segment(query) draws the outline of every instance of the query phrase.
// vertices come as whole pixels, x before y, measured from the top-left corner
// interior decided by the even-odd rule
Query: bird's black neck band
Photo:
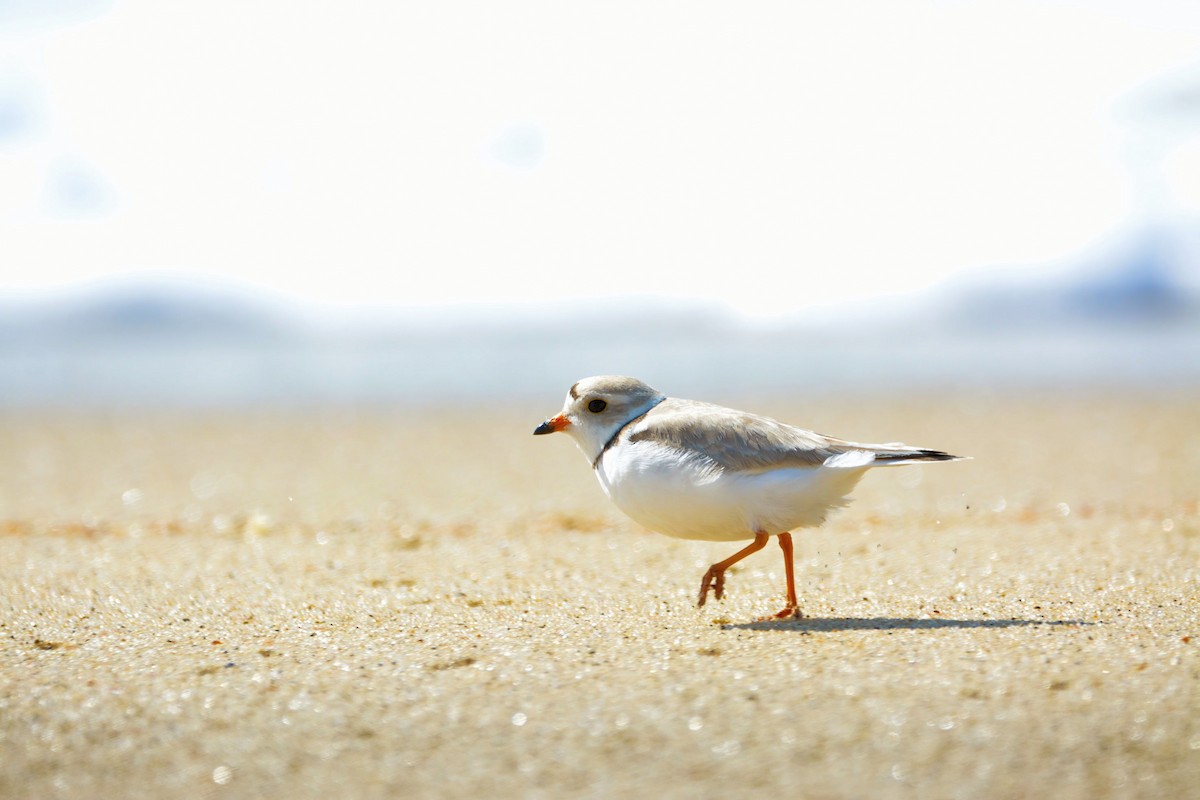
[[[598,468],[601,460],[607,451],[617,442],[623,431],[646,416],[661,400],[661,398],[655,405],[630,420],[617,429],[614,433],[605,443],[593,461],[592,466],[594,470]]]

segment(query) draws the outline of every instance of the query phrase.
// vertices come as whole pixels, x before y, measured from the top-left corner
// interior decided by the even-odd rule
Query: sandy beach
[[[644,531],[607,504],[586,463],[569,439],[529,435],[560,401],[503,409],[160,413],[6,413],[0,428],[0,798],[430,797],[1183,798],[1200,786],[1200,395],[1016,393],[911,398],[737,399],[738,405],[829,434],[867,441],[903,441],[969,455],[975,460],[878,472],[864,479],[850,508],[795,541],[802,620],[755,622],[782,602],[782,561],[773,545],[730,571],[725,601],[695,608],[703,569],[733,552],[728,545],[677,541]]]

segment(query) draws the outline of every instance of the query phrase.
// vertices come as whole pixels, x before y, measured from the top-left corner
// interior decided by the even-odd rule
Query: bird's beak
[[[542,422],[534,431],[534,435],[539,435],[552,433],[561,431],[570,426],[570,421],[561,414]]]

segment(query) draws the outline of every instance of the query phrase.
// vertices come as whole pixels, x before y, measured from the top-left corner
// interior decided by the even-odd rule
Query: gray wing
[[[818,467],[832,456],[852,451],[866,450],[870,448],[801,429],[765,417],[705,403],[669,398],[650,411],[634,426],[629,436],[630,441],[653,441],[668,446],[702,453],[722,468],[734,471],[756,471],[784,467]]]
[[[860,463],[880,466],[905,464],[917,461],[946,461],[960,458],[941,451],[911,447],[901,443],[867,444],[852,442],[801,429],[769,418],[701,402],[669,398],[652,409],[639,421],[634,424],[628,438],[633,442],[648,440],[679,449],[700,452],[723,470],[753,472],[786,467],[820,467],[833,457],[849,453],[871,454]]]

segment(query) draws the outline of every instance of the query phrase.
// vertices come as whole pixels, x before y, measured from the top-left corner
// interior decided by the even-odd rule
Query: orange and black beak
[[[539,435],[552,433],[561,431],[568,427],[571,423],[566,417],[561,414],[541,423],[534,431],[534,435]]]

